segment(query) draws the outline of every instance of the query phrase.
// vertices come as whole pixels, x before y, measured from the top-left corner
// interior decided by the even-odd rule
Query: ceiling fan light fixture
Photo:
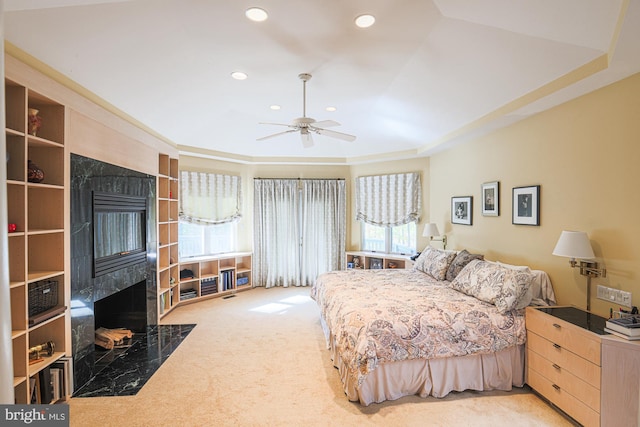
[[[334,106],[328,106],[324,109],[327,111],[330,112],[334,112],[338,109]]]
[[[361,28],[368,28],[372,26],[375,22],[375,20],[376,20],[374,16],[369,14],[363,14],[355,18],[355,25]]]
[[[276,104],[270,106],[271,111],[272,110],[280,110],[281,108],[281,106],[279,105],[274,105]]]
[[[249,77],[248,76],[246,73],[238,71],[235,71],[231,73],[231,77],[237,80],[245,80]]]
[[[245,11],[245,16],[249,19],[255,22],[262,22],[268,19],[268,13],[263,9],[257,7],[253,7],[248,9]]]

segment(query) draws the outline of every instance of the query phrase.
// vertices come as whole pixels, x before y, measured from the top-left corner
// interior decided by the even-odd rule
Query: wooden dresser
[[[526,313],[527,341],[527,383],[535,390],[567,414],[586,427],[600,426],[601,398],[601,349],[606,319],[574,307],[552,307],[536,308],[528,307]]]

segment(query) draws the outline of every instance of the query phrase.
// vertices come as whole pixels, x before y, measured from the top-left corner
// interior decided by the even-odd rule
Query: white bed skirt
[[[453,391],[475,390],[479,391],[496,390],[510,391],[512,386],[523,387],[525,380],[525,345],[515,346],[493,354],[471,355],[458,357],[427,360],[423,359],[410,360],[381,364],[369,374],[359,388],[347,375],[347,368],[336,351],[332,335],[321,317],[321,322],[334,365],[338,370],[347,398],[351,401],[358,401],[364,406],[389,400],[395,400],[408,395],[443,397]]]

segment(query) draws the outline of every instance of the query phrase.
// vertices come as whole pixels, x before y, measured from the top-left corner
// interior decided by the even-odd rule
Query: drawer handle
[[[553,327],[558,328],[556,329],[560,329],[561,327],[561,325],[554,323],[553,322]]]
[[[562,390],[561,389],[560,386],[556,385],[557,384],[552,384],[553,388],[558,391]]]
[[[551,365],[557,370],[560,370],[561,368],[559,365],[555,364]]]
[[[557,349],[561,349],[562,347],[558,344],[554,343],[553,346],[553,347]]]

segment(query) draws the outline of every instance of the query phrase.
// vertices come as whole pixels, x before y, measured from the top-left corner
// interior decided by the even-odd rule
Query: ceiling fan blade
[[[292,129],[290,130],[289,130],[281,132],[263,137],[256,139],[256,141],[261,141],[272,138],[278,136],[297,131],[297,129]]]
[[[340,123],[337,122],[332,120],[322,120],[324,121],[314,122],[313,125],[315,127],[324,128],[329,127],[340,126]]]
[[[301,132],[301,137],[302,143],[304,148],[309,148],[313,146],[314,142],[311,133],[307,132]]]
[[[356,137],[356,136],[351,135],[344,133],[334,131],[325,129],[317,128],[315,126],[310,129],[317,133],[323,135],[329,136],[335,138],[341,139],[347,141],[351,141],[349,142],[355,141]]]
[[[280,126],[285,126],[292,127],[292,125],[290,124],[279,123],[267,122],[259,122],[259,124],[275,125]]]

